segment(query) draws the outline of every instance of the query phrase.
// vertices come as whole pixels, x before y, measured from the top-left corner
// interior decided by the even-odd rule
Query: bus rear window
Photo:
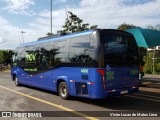
[[[105,56],[107,56],[106,60],[107,58],[107,60],[116,61],[116,60],[123,61],[125,60],[125,53],[127,46],[127,40],[120,36],[116,36],[110,35],[111,36],[106,36],[104,39],[104,50]]]
[[[137,51],[137,46],[135,41],[133,37],[125,34],[108,34],[103,37],[104,41],[104,48],[105,60],[110,61],[129,61],[127,60],[132,57],[129,56],[135,57],[133,56],[137,56],[138,52]]]

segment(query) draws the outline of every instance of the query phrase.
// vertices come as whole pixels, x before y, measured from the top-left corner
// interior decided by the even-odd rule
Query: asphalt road
[[[37,118],[7,118],[7,120],[10,119],[21,119],[19,120],[25,119],[23,120],[38,119],[38,120],[45,119],[73,120],[81,119],[79,120],[88,119],[115,119],[119,120],[120,119],[124,120],[133,119],[139,119],[139,120],[143,119],[147,120],[155,119],[159,120],[159,117],[122,117],[118,117],[119,112],[120,113],[128,115],[135,113],[136,114],[141,113],[141,116],[143,115],[147,115],[150,113],[155,114],[160,113],[160,89],[149,88],[145,87],[141,87],[139,92],[131,95],[126,95],[119,97],[112,98],[100,100],[94,100],[81,98],[71,97],[70,100],[63,100],[59,97],[57,93],[55,93],[34,88],[26,86],[21,86],[19,87],[15,86],[14,82],[10,78],[10,73],[6,72],[2,73],[1,71],[0,73],[0,111],[24,111],[28,112],[29,111],[34,111],[43,113],[43,111],[51,111],[49,112],[44,112],[44,115],[48,114],[48,117]],[[117,113],[117,117],[112,117],[111,114],[113,113]],[[3,118],[1,117],[0,117],[1,120]],[[64,117],[59,117],[62,116]]]
[[[160,75],[151,75],[147,74],[143,77],[141,86],[145,87],[156,88],[160,89]]]

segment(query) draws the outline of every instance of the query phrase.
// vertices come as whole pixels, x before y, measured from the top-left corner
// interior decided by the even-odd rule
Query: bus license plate
[[[127,94],[128,92],[128,90],[123,90],[125,91],[121,91],[120,94]]]

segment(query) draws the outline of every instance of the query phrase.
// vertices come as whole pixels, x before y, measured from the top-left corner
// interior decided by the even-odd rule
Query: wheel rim
[[[64,97],[67,95],[67,90],[65,86],[61,86],[61,90],[60,90],[61,92],[61,96]]]

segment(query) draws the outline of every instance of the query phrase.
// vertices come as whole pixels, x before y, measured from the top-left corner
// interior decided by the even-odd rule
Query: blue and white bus
[[[108,29],[95,29],[92,30],[76,33],[55,37],[50,37],[35,41],[36,42],[25,43],[16,48],[15,53],[13,57],[13,65],[11,70],[11,74],[12,78],[17,86],[21,84],[27,85],[56,92],[58,92],[62,99],[66,99],[70,96],[74,96],[83,97],[94,99],[99,99],[114,96],[119,96],[123,94],[130,94],[139,91],[139,59],[138,48],[135,40],[132,34],[123,31]]]

